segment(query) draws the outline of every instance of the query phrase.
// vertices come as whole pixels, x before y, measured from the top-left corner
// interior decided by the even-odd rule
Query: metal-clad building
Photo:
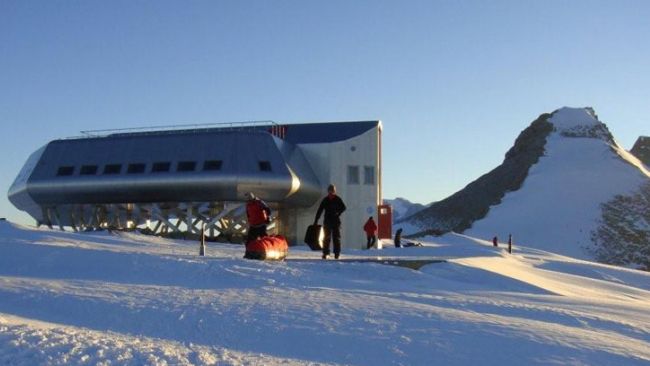
[[[273,230],[288,237],[292,243],[299,243],[307,226],[313,222],[316,210],[330,183],[335,184],[348,209],[343,218],[343,247],[360,249],[366,243],[362,227],[369,215],[377,216],[377,207],[381,202],[381,123],[377,121],[280,125],[274,124],[230,124],[225,126],[113,133],[52,141],[32,154],[9,190],[9,199],[18,208],[30,214],[39,224],[65,226],[78,230],[109,227],[117,229],[148,228],[154,232],[185,231],[197,233],[203,226],[209,236],[224,236],[229,239],[243,234],[246,228],[245,215],[242,207],[245,192],[253,191],[274,209]]]

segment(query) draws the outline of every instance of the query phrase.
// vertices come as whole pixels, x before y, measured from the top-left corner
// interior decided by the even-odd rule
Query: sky
[[[383,197],[402,197],[425,204],[443,199],[500,164],[519,133],[541,114],[566,106],[592,106],[623,147],[630,149],[638,136],[650,134],[650,1],[282,1],[0,1],[0,191],[0,217],[24,223],[34,222],[9,203],[5,195],[29,154],[54,139],[78,135],[85,130],[262,120],[290,123],[380,119],[383,124]]]

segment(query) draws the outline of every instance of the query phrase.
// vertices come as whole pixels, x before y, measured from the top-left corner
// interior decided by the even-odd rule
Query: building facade
[[[184,232],[198,233],[204,231],[208,236],[237,242],[245,233],[244,193],[251,191],[268,203],[275,212],[270,231],[286,235],[292,245],[301,244],[307,226],[313,223],[318,206],[329,184],[334,184],[348,208],[342,218],[342,248],[364,248],[366,239],[362,227],[369,216],[376,216],[381,201],[381,140],[382,126],[380,121],[363,121],[282,125],[269,123],[253,124],[234,124],[205,128],[152,130],[139,132],[122,132],[52,141],[32,154],[9,190],[9,199],[18,208],[30,214],[38,224],[81,230],[111,228],[119,230],[144,229],[155,233]]]

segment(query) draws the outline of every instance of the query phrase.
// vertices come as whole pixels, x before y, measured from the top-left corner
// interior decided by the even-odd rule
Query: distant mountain
[[[580,258],[595,258],[604,262],[637,266],[650,268],[650,254],[643,259],[644,247],[650,252],[650,173],[639,160],[619,146],[605,124],[599,121],[592,108],[562,108],[551,113],[544,113],[519,135],[513,147],[508,151],[502,164],[453,195],[407,218],[410,228],[417,227],[421,234],[454,231],[488,239],[496,236],[503,241],[512,233],[515,243]],[[619,261],[625,251],[638,253]]]
[[[647,166],[650,166],[650,137],[644,136],[640,136],[632,148],[631,153],[633,154]]]
[[[393,222],[398,222],[404,218],[408,217],[425,208],[426,206],[422,204],[412,202],[404,198],[399,197],[394,199],[384,199],[384,204],[390,204],[392,208],[393,216]]]
[[[504,162],[499,166],[476,180],[446,199],[437,202],[407,218],[406,221],[422,229],[424,233],[453,231],[462,232],[470,227],[473,222],[485,217],[491,206],[499,204],[506,192],[518,190],[525,179],[529,169],[544,153],[545,138],[553,131],[553,126],[546,120],[552,115],[544,113],[519,135],[514,145],[506,154]]]

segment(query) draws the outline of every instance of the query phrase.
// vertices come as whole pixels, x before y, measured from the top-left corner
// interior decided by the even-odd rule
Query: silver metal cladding
[[[256,131],[211,131],[201,134],[185,132],[162,134],[122,135],[53,141],[32,155],[9,191],[9,198],[15,206],[35,216],[34,206],[39,207],[78,204],[105,204],[191,202],[213,202],[244,201],[243,194],[250,191],[267,201],[308,208],[317,201],[320,195],[320,184],[298,148],[266,132]]]

